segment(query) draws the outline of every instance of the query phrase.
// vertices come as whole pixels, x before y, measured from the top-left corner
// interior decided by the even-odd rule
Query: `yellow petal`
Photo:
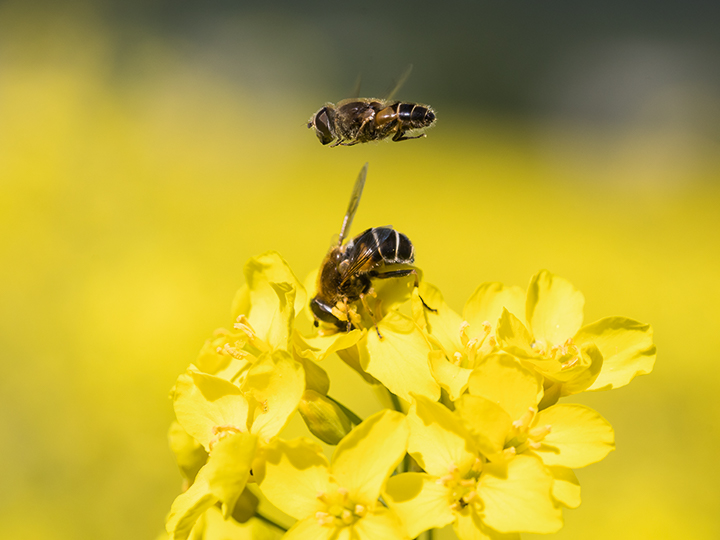
[[[276,347],[284,343],[287,347],[288,331],[288,324],[303,307],[306,301],[305,289],[279,254],[275,252],[268,252],[247,261],[244,270],[248,294],[238,294],[233,313],[235,317],[245,314],[260,339]],[[248,308],[246,301],[249,299],[249,314],[244,310]]]
[[[296,354],[294,357],[303,367],[305,374],[305,384],[306,388],[314,391],[322,395],[326,395],[329,389],[330,383],[329,378],[326,371],[319,366],[316,362],[308,358],[305,358]]]
[[[535,451],[541,458],[546,465],[557,465],[574,468],[583,467],[601,460],[611,451],[615,449],[614,440],[614,433],[611,425],[599,414],[589,407],[577,404],[556,404],[538,413],[533,422],[531,428],[539,426],[550,426],[550,433],[545,436],[540,445]]]
[[[285,540],[338,540],[338,529],[333,526],[323,525],[313,516],[301,520],[295,523],[282,538]]]
[[[354,534],[348,535],[348,540],[376,540],[380,539],[405,540],[409,540],[410,538],[405,530],[399,517],[393,512],[380,506],[373,512],[358,520],[352,527]]]
[[[253,358],[249,354],[242,350],[247,342],[247,337],[245,333],[241,332],[233,332],[222,328],[215,331],[211,339],[206,340],[194,364],[203,372],[220,376],[224,378],[230,378],[219,374],[229,371],[233,374],[242,369],[247,362],[246,357]],[[234,354],[238,358],[233,357]]]
[[[422,473],[403,473],[390,478],[387,484],[384,498],[390,508],[397,513],[400,517],[410,537],[414,538],[424,531],[433,528],[440,528],[454,521],[455,517],[450,507],[450,500],[451,494],[447,487],[437,481],[437,477]]]
[[[196,540],[208,540],[212,539],[223,540],[273,540],[277,538],[275,531],[271,531],[268,526],[259,520],[252,520],[240,523],[233,519],[224,520],[219,509],[212,507],[204,513],[204,530],[202,536],[198,536]]]
[[[516,286],[509,287],[497,282],[488,282],[480,285],[466,302],[463,312],[463,319],[469,323],[469,337],[474,337],[482,328],[484,323],[490,323],[494,330],[504,308],[522,320],[525,314],[525,295],[522,289]]]
[[[446,476],[452,468],[456,467],[463,471],[469,470],[477,458],[477,453],[470,435],[463,425],[459,417],[455,415],[445,406],[421,396],[416,396],[415,400],[408,413],[408,422],[410,426],[410,436],[407,450],[423,469],[432,475],[440,477]]]
[[[528,288],[526,306],[526,318],[530,326],[534,339],[542,341],[549,345],[559,345],[575,335],[582,324],[583,317],[584,297],[570,282],[543,269],[533,277]]]
[[[322,361],[332,354],[339,351],[350,348],[358,342],[362,336],[362,332],[356,329],[349,332],[340,332],[327,336],[303,336],[296,332],[294,338],[294,345],[296,353],[299,355],[317,362]]]
[[[466,389],[472,369],[461,367],[449,361],[446,357],[444,352],[439,350],[434,350],[429,352],[429,361],[433,377],[448,394],[451,400],[454,401],[460,397]]]
[[[428,358],[430,347],[421,330],[412,320],[395,311],[385,316],[378,324],[382,339],[374,332],[367,333],[367,348],[360,351],[360,360],[362,368],[385,385],[391,392],[407,401],[411,401],[410,391],[437,400],[440,396],[440,387],[433,377],[430,368]]]
[[[276,439],[264,450],[265,464],[265,474],[260,485],[262,492],[274,505],[287,514],[298,519],[303,519],[325,509],[325,504],[317,497],[322,494],[336,491],[337,485],[331,480],[328,469],[329,465],[320,446],[305,439],[298,439],[288,442]]]
[[[507,353],[497,353],[489,356],[474,370],[468,381],[468,389],[470,394],[483,397],[497,404],[507,412],[512,420],[517,420],[531,408],[536,408],[542,393],[542,377],[523,367],[517,359]]]
[[[457,520],[454,527],[456,534],[460,540],[520,540],[520,535],[516,533],[503,534],[491,529],[484,524],[475,510],[471,505],[463,511],[457,513]]]
[[[350,499],[370,507],[374,506],[386,480],[404,457],[407,447],[409,431],[405,416],[395,411],[385,410],[373,415],[354,428],[338,445],[332,459],[331,471],[338,484],[349,491]]]
[[[554,374],[555,379],[564,381],[561,386],[561,396],[566,396],[573,395],[588,389],[598,377],[604,365],[604,360],[602,354],[594,344],[586,343],[582,345],[578,363],[568,370],[562,370]]]
[[[205,466],[198,474],[195,483],[183,493],[176,498],[172,504],[171,509],[166,522],[166,528],[171,540],[183,540],[187,539],[193,527],[201,514],[217,502],[217,498],[211,493],[207,479],[207,472]]]
[[[502,348],[506,350],[510,353],[520,357],[535,356],[532,347],[533,339],[531,335],[520,319],[511,313],[507,309],[503,309],[497,326],[496,335],[501,344]]]
[[[364,370],[361,364],[361,351],[364,359],[367,360],[367,331],[364,330],[359,341],[351,347],[337,351],[338,357],[361,376],[368,384],[380,386],[381,384],[378,380]]]
[[[239,433],[222,438],[213,448],[211,456],[206,467],[207,471],[207,479],[211,492],[222,504],[223,515],[226,519],[232,512],[238,499],[245,488],[256,451],[258,442],[257,436],[246,433]]]
[[[505,410],[497,404],[480,396],[465,394],[456,403],[456,414],[461,418],[466,429],[472,436],[477,447],[483,455],[493,460],[502,459],[500,455],[511,430],[513,420]]]
[[[419,311],[424,318],[426,331],[436,339],[447,354],[451,355],[456,351],[460,351],[463,347],[460,341],[460,330],[462,318],[446,304],[440,291],[435,287],[423,281],[419,287],[419,293],[425,303],[437,311],[433,312],[426,309]]]
[[[546,467],[550,472],[554,478],[552,494],[555,499],[568,508],[576,508],[581,504],[580,491],[580,484],[574,472],[569,468],[557,466]]]
[[[608,317],[581,328],[575,338],[577,344],[590,342],[595,344],[599,349],[604,359],[602,370],[589,390],[604,390],[621,387],[629,383],[635,376],[650,373],[654,365],[656,354],[656,349],[653,340],[652,327],[634,320],[621,317]]]
[[[224,431],[241,432],[247,431],[248,404],[238,387],[226,380],[215,376],[189,370],[179,377],[173,392],[174,406],[177,419],[187,433],[194,437],[209,452],[211,443],[219,438],[220,433]]]
[[[290,357],[285,351],[276,351],[255,363],[248,373],[243,385],[243,389],[248,396],[252,396],[255,405],[251,431],[265,440],[275,436],[285,425],[297,407],[305,388],[304,371],[301,365]]]
[[[553,478],[538,458],[531,456],[519,455],[504,464],[486,463],[478,485],[478,494],[483,504],[482,517],[483,522],[493,529],[503,533],[516,532],[553,533],[562,527],[561,509],[555,505],[551,494]]]
[[[192,482],[200,468],[206,463],[208,455],[204,448],[192,437],[186,432],[178,422],[172,422],[168,435],[169,439],[170,447],[175,456],[179,468],[184,478]]]

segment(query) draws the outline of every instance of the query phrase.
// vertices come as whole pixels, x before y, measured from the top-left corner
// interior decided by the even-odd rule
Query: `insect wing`
[[[368,167],[368,163],[365,163],[358,176],[355,183],[347,211],[344,218],[339,237],[338,245],[342,245],[344,239],[349,231],[360,201],[367,174]]]
[[[367,230],[352,240],[352,245],[346,251],[345,256],[349,263],[348,267],[343,271],[341,279],[341,288],[353,276],[366,272],[377,266],[382,258],[380,251],[380,247],[395,231],[389,227],[381,227]]]
[[[386,101],[392,101],[393,98],[402,87],[409,77],[414,66],[410,63],[397,81],[395,85],[385,98]]]

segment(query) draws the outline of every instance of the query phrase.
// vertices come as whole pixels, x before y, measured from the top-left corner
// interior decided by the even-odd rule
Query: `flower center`
[[[478,457],[469,471],[462,476],[459,469],[455,464],[451,464],[448,470],[448,474],[438,479],[437,483],[442,485],[447,488],[450,501],[450,508],[454,511],[461,511],[474,501],[478,497],[477,490],[477,485],[479,476],[482,469],[482,460]]]
[[[555,360],[561,363],[561,370],[569,369],[576,365],[581,360],[581,351],[579,347],[575,345],[572,338],[570,338],[561,345],[551,345],[542,340],[535,340],[531,345],[532,349],[538,354],[545,357],[550,360]]]
[[[491,352],[497,343],[496,337],[490,335],[492,331],[492,325],[486,321],[482,323],[482,331],[476,336],[471,338],[468,332],[470,325],[467,321],[463,321],[459,327],[460,341],[463,346],[463,352],[456,352],[453,356],[453,362],[461,367],[474,368],[477,359],[482,358]]]
[[[367,514],[367,508],[363,505],[357,504],[349,498],[349,493],[347,489],[340,487],[333,493],[319,493],[316,498],[325,504],[325,510],[316,512],[315,516],[320,525],[340,528],[352,525],[359,519],[363,517]]]
[[[211,451],[215,444],[224,438],[237,433],[242,433],[242,430],[235,426],[229,425],[225,425],[221,426],[213,426],[212,430],[215,438],[209,442],[209,447]]]
[[[542,441],[551,431],[551,425],[536,426],[532,428],[530,427],[537,412],[536,408],[530,407],[521,418],[512,423],[514,435],[506,444],[505,447],[506,451],[512,449],[514,453],[518,454],[529,449],[536,449],[540,447]]]
[[[235,330],[239,330],[247,336],[247,342],[250,347],[254,349],[252,352],[257,354],[271,351],[271,346],[259,338],[245,315],[240,315],[236,320],[233,326]]]

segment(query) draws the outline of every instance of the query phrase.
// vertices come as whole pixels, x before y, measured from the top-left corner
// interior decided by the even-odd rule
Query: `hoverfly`
[[[426,105],[392,100],[392,96],[400,87],[410,74],[412,64],[406,70],[396,86],[386,99],[364,98],[348,98],[335,104],[327,103],[310,118],[307,124],[308,128],[314,128],[316,135],[323,145],[331,144],[332,147],[340,145],[349,146],[366,142],[383,140],[391,136],[395,142],[426,137],[425,132],[408,136],[408,132],[429,127],[436,121],[436,115],[432,108]]]
[[[418,287],[418,271],[414,268],[406,268],[414,262],[414,247],[407,236],[390,227],[376,227],[367,229],[343,245],[343,241],[349,230],[360,201],[369,165],[366,163],[357,178],[343,223],[337,244],[330,249],[319,270],[317,281],[317,294],[309,304],[315,320],[315,326],[319,326],[320,321],[335,325],[338,329],[347,331],[360,326],[360,317],[351,304],[359,300],[376,323],[374,314],[367,304],[365,297],[372,294],[372,280],[379,279],[399,278],[410,275],[415,275],[415,287]],[[404,268],[392,268],[401,265],[407,266]],[[435,311],[427,306],[423,300],[423,305],[428,309]]]

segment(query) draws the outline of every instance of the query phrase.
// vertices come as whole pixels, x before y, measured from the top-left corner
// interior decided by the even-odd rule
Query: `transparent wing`
[[[344,239],[349,231],[360,201],[366,178],[368,167],[368,163],[365,163],[359,174],[355,183],[347,211],[343,221],[338,241],[338,245],[342,245]]]
[[[404,84],[412,72],[413,67],[410,63],[397,81],[395,85],[392,89],[387,95],[385,99],[387,101],[391,101],[395,95],[401,88]]]
[[[369,229],[357,237],[353,241],[354,244],[351,252],[346,252],[347,259],[350,263],[348,267],[343,271],[341,279],[340,288],[344,287],[347,281],[357,274],[366,272],[378,266],[380,263],[376,261],[373,263],[374,256],[385,242],[395,231],[390,227]]]
[[[350,95],[350,97],[356,99],[360,97],[361,84],[362,80],[361,74],[358,74],[358,75],[353,88],[353,92]]]

